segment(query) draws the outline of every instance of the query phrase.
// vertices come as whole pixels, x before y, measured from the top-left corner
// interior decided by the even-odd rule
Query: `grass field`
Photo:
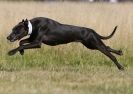
[[[133,94],[133,53],[133,36],[133,4],[128,3],[120,4],[94,3],[77,3],[63,2],[65,3],[57,2],[44,3],[26,2],[0,2],[0,94]],[[43,44],[41,49],[27,50],[24,56],[19,55],[19,53],[11,57],[7,55],[8,51],[18,46],[18,42],[14,43],[11,43],[6,40],[7,35],[11,32],[12,27],[19,22],[24,18],[30,19],[38,16],[47,17],[58,21],[62,23],[93,28],[98,33],[105,36],[110,34],[115,26],[118,25],[118,28],[113,38],[104,42],[114,48],[123,50],[124,55],[120,57],[116,56],[118,60],[126,67],[125,71],[119,71],[116,67],[112,62],[112,61],[98,51],[93,51],[89,50],[85,47],[79,43],[72,43],[64,45],[60,45],[55,47],[44,45]]]

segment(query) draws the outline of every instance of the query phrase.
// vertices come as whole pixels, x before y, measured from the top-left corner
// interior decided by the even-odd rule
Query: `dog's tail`
[[[114,34],[118,26],[116,26],[113,31],[110,35],[105,37],[100,35],[99,35],[101,39],[106,40],[106,39],[110,39]]]

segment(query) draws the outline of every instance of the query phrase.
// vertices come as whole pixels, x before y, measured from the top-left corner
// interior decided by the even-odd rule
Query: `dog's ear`
[[[28,27],[28,20],[27,18],[24,22],[24,25],[27,29]]]
[[[22,22],[24,22],[24,19],[22,19]]]
[[[27,17],[25,21],[28,21]]]

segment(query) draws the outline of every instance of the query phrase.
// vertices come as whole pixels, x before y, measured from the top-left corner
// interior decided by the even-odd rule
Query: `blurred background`
[[[0,94],[133,94],[133,32],[133,5],[132,0],[0,0]],[[121,49],[125,55],[121,56],[116,56],[119,62],[124,65],[125,71],[122,72],[117,69],[113,62],[104,55],[98,51],[94,51],[90,50],[85,47],[80,43],[71,43],[63,45],[54,46],[42,45],[42,49],[26,50],[24,56],[22,56],[18,53],[13,56],[9,57],[6,53],[10,50],[17,47],[19,42],[10,43],[6,38],[12,30],[12,28],[24,19],[31,19],[35,17],[46,17],[57,21],[64,24],[74,25],[78,26],[82,26],[94,29],[98,34],[105,36],[109,35],[113,30],[115,26],[119,26],[115,34],[111,39],[104,41],[106,44],[115,49]]]
[[[3,1],[81,1],[94,2],[108,2],[112,3],[121,2],[132,2],[133,0],[0,0]]]

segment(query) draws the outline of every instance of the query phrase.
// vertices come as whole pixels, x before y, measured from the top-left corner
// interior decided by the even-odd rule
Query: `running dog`
[[[90,49],[94,50],[98,50],[110,58],[116,65],[120,70],[124,70],[124,67],[119,63],[118,62],[116,58],[112,53],[114,53],[118,55],[122,55],[122,51],[120,50],[115,50],[105,45],[102,41],[110,38],[113,36],[117,28],[117,26],[115,27],[113,31],[109,36],[105,37],[98,34],[92,29],[84,27],[75,26],[71,25],[62,24],[58,22],[48,18],[41,17],[37,17],[30,20],[23,20],[20,22],[13,28],[11,34],[6,38],[11,42],[15,42],[13,41],[19,40],[28,35],[30,37],[19,42],[19,47],[8,52],[8,55],[13,55],[17,52],[19,51],[22,56],[24,53],[24,49],[30,49],[37,48],[41,48],[41,44],[43,43],[48,45],[53,46],[61,44],[64,44],[72,42],[80,42],[85,46]]]

